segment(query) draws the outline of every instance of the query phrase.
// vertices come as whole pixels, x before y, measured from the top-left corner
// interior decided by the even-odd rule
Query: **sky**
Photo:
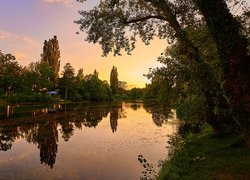
[[[85,75],[92,73],[96,69],[99,73],[100,79],[109,81],[109,78],[112,66],[116,66],[118,70],[118,79],[121,81],[126,81],[129,89],[133,87],[144,87],[149,81],[142,75],[148,73],[149,69],[160,65],[157,61],[157,57],[162,53],[167,46],[167,42],[164,40],[154,39],[148,47],[138,40],[136,47],[131,56],[125,53],[121,56],[113,57],[113,53],[106,57],[102,57],[102,51],[100,46],[84,41],[86,35],[82,32],[79,36],[75,32],[79,31],[78,26],[72,22],[81,18],[77,11],[80,10],[89,9],[101,1],[99,0],[89,0],[83,3],[76,2],[76,0],[0,0],[0,50],[4,53],[10,53],[15,55],[20,65],[25,66],[32,62],[40,61],[44,40],[50,39],[55,35],[57,36],[61,53],[61,72],[65,63],[70,63],[74,68],[76,72],[82,67]],[[246,0],[248,4],[250,4],[250,0]]]
[[[61,71],[63,70],[63,66],[69,62],[74,68],[76,72],[82,67],[85,75],[92,73],[96,69],[99,73],[100,79],[109,81],[109,78],[112,66],[116,66],[118,70],[118,79],[121,81],[126,81],[129,89],[133,87],[144,87],[149,81],[142,75],[147,73],[151,67],[155,67],[160,66],[156,59],[167,46],[167,42],[163,40],[155,39],[148,47],[139,41],[136,45],[136,49],[132,53],[132,55],[128,55],[124,53],[120,56],[113,57],[112,53],[107,57],[102,57],[102,51],[100,46],[84,41],[86,36],[84,33],[76,34],[79,30],[77,25],[72,22],[81,18],[77,11],[91,8],[99,2],[99,0],[89,0],[84,3],[80,3],[75,0],[0,0],[0,50],[4,53],[10,53],[14,55],[20,65],[25,66],[32,62],[40,61],[44,40],[50,39],[55,35],[57,36],[61,53]]]

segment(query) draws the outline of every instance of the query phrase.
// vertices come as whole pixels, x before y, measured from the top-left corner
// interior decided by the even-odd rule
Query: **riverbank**
[[[171,141],[172,147],[172,152],[175,151],[170,156],[170,160],[165,161],[159,174],[158,179],[162,180],[169,179],[193,179],[218,179],[227,180],[242,179],[246,180],[250,179],[250,150],[244,145],[241,137],[233,135],[218,138],[213,136],[212,130],[210,128],[206,128],[201,134],[191,135],[183,140],[179,138],[175,138],[175,139]]]

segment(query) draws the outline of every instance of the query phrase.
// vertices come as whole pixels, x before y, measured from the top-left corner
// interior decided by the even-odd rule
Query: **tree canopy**
[[[21,67],[16,60],[15,56],[14,56],[11,54],[3,54],[0,50],[0,93],[1,95],[1,91],[7,95],[7,97],[9,93],[14,90],[20,85],[19,83],[19,79],[21,76]]]
[[[118,91],[118,75],[117,68],[114,66],[113,65],[110,75],[110,87],[111,89],[113,94],[116,94]]]
[[[86,11],[79,11],[82,18],[76,21],[79,26],[80,30],[86,32],[87,36],[87,41],[100,44],[103,50],[103,56],[111,52],[119,56],[124,49],[129,55],[134,48],[138,36],[145,44],[149,44],[152,39],[156,36],[167,40],[169,45],[179,43],[178,48],[179,58],[186,58],[187,75],[186,78],[190,79],[194,78],[204,98],[204,111],[206,121],[214,128],[215,132],[220,133],[229,127],[229,124],[233,124],[234,129],[241,129],[249,143],[250,132],[249,113],[249,78],[249,53],[247,37],[243,31],[242,24],[236,17],[232,15],[228,6],[231,1],[219,0],[177,0],[173,1],[163,0],[102,0],[98,5],[91,9]],[[203,58],[207,53],[201,48],[208,38],[213,40],[215,56],[219,58],[218,64],[221,69],[220,73],[214,71],[211,65],[211,58]],[[203,28],[207,29],[207,36],[204,36],[200,39],[195,33]],[[232,4],[237,5],[240,1],[234,0]],[[166,85],[165,88],[176,86],[174,81],[174,85]],[[190,84],[186,83],[186,86],[190,88]],[[168,68],[171,63],[167,63]],[[178,67],[182,67],[181,63]],[[236,127],[240,124],[239,128]]]
[[[48,63],[51,67],[53,71],[54,74],[52,78],[51,77],[51,81],[55,84],[57,83],[59,77],[60,63],[60,53],[59,44],[57,38],[57,36],[55,36],[51,39],[47,40],[44,41],[43,52],[41,55],[41,57],[42,61]]]

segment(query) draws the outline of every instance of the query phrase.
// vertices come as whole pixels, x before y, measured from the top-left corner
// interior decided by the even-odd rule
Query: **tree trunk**
[[[217,45],[221,60],[223,64],[224,71],[223,76],[224,86],[223,86],[230,104],[232,110],[240,124],[245,137],[248,144],[250,147],[250,90],[249,86],[250,80],[250,56],[248,55],[247,42],[247,38],[240,34],[240,30],[241,26],[239,22],[233,17],[228,8],[224,0],[195,0],[195,2],[202,13],[209,29]]]
[[[181,44],[182,43],[185,48],[184,50],[186,55],[188,55],[190,59],[194,62],[196,69],[202,69],[197,75],[200,85],[205,97],[206,109],[206,116],[205,118],[207,123],[213,127],[214,131],[217,135],[227,133],[228,130],[223,127],[226,127],[222,124],[232,120],[226,116],[222,115],[224,111],[228,111],[227,106],[223,106],[219,107],[224,109],[217,114],[214,111],[216,104],[215,102],[218,102],[224,99],[220,85],[215,79],[208,65],[204,62],[198,49],[191,41],[186,33],[181,27],[176,17],[170,8],[168,4],[163,0],[157,1],[147,0],[150,2],[163,13],[170,26],[175,30],[175,35]],[[232,123],[234,122],[229,122]]]

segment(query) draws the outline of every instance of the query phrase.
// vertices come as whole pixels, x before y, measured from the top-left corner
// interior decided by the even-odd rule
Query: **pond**
[[[22,106],[8,106],[1,109],[3,113],[0,116],[0,177],[4,179],[113,179],[139,179],[144,176],[154,176],[157,171],[159,162],[167,157],[168,149],[167,150],[169,136],[175,132],[178,122],[173,111],[169,110],[160,110],[159,107],[151,106],[140,103],[90,103],[65,104]],[[150,170],[145,171],[146,167]]]

